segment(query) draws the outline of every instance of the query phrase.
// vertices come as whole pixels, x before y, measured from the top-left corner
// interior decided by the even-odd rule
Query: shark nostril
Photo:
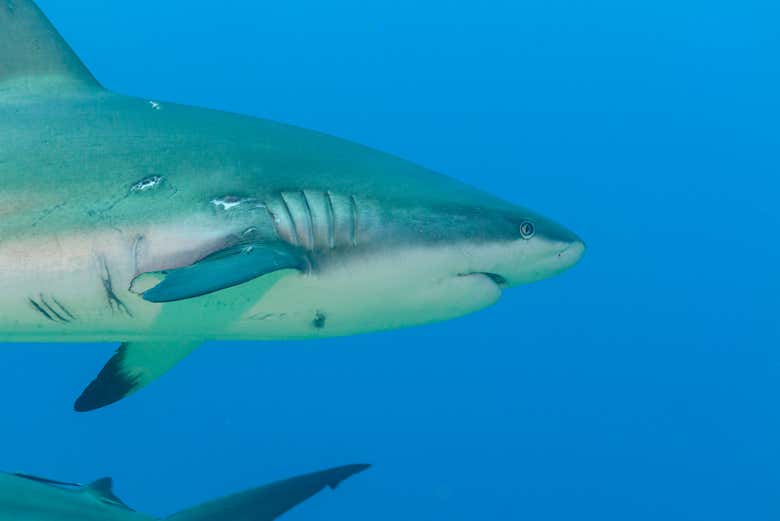
[[[585,246],[583,242],[578,240],[568,245],[557,253],[557,258],[572,265],[578,262],[582,257],[585,250]]]

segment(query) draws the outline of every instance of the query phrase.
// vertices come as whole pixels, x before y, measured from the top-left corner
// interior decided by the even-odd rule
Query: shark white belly
[[[0,340],[10,342],[109,342],[119,338],[126,340],[176,341],[188,336],[197,339],[269,340],[336,336],[396,328],[459,316],[488,306],[500,298],[500,289],[483,275],[463,276],[443,270],[461,253],[456,251],[403,250],[393,255],[376,255],[333,267],[323,273],[304,273],[287,269],[195,300],[140,306],[138,296],[128,289],[136,274],[161,268],[158,258],[145,258],[141,250],[148,248],[167,259],[186,249],[179,244],[185,236],[187,244],[205,248],[218,242],[219,232],[198,235],[185,227],[164,227],[153,232],[137,230],[129,234],[111,230],[87,234],[65,235],[0,242],[0,289],[5,297],[0,303]],[[408,277],[396,278],[398,265],[405,263],[428,268],[411,270]],[[179,258],[182,265],[196,261],[185,257]],[[142,247],[136,237],[145,237]]]

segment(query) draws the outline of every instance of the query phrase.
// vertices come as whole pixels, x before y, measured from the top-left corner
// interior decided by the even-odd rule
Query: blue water
[[[85,416],[70,412],[73,400],[109,357],[115,346],[5,346],[0,352],[2,406],[2,467],[73,481],[113,474],[120,497],[141,511],[164,514],[216,496],[294,474],[352,462],[373,462],[376,467],[291,513],[286,520],[703,520],[777,520],[780,516],[780,336],[778,325],[780,85],[779,3],[770,1],[570,0],[496,1],[484,3],[420,0],[165,1],[40,0],[41,5],[104,85],[119,92],[269,117],[332,133],[400,155],[552,216],[579,233],[590,246],[581,265],[555,279],[508,291],[496,306],[463,319],[411,330],[305,343],[208,344],[149,389],[116,406]]]

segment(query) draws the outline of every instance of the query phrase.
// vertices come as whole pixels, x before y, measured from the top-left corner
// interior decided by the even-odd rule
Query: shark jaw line
[[[499,288],[501,289],[507,286],[508,282],[506,278],[500,274],[489,272],[472,272],[468,273],[457,274],[459,277],[463,277],[480,276],[488,278],[491,281]]]

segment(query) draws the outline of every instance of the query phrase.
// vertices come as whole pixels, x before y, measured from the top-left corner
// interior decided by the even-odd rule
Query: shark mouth
[[[487,272],[471,272],[469,273],[465,273],[458,275],[463,277],[474,276],[482,276],[487,278],[491,280],[494,284],[500,288],[506,287],[508,280],[501,275],[495,273]]]

